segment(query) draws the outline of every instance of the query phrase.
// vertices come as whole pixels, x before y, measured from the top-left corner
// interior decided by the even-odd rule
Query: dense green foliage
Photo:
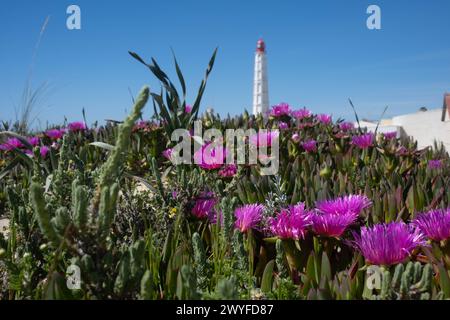
[[[288,205],[303,202],[311,209],[317,201],[350,194],[364,194],[374,203],[360,218],[362,225],[413,219],[417,213],[431,209],[450,207],[450,158],[441,145],[419,151],[412,139],[388,139],[378,134],[373,146],[361,150],[351,143],[352,136],[359,134],[359,129],[344,131],[340,128],[341,120],[326,125],[314,118],[296,119],[286,116],[280,118],[244,115],[222,119],[218,115],[207,114],[200,118],[204,128],[228,129],[233,128],[278,128],[280,122],[288,122],[288,127],[280,131],[280,167],[278,176],[262,176],[259,165],[240,165],[234,177],[221,177],[216,170],[204,170],[195,165],[172,165],[161,153],[173,144],[168,136],[177,128],[191,129],[198,112],[207,78],[214,62],[215,52],[192,110],[186,114],[185,85],[177,64],[177,71],[183,90],[182,98],[156,63],[147,64],[134,53],[133,57],[148,66],[162,83],[162,94],[150,93],[148,87],[142,90],[129,117],[121,124],[110,122],[104,126],[77,131],[68,131],[44,158],[35,146],[33,157],[18,149],[2,152],[0,159],[0,217],[9,218],[9,227],[0,236],[0,298],[5,299],[341,299],[430,299],[450,298],[449,261],[444,242],[416,252],[403,264],[382,269],[382,287],[369,291],[365,285],[367,276],[365,259],[341,238],[325,238],[308,233],[302,240],[276,239],[257,229],[242,233],[235,229],[234,209],[245,204],[259,203],[265,205],[265,215],[269,218]],[[219,223],[195,217],[191,212],[197,200],[211,196],[216,200],[215,211],[220,212]],[[69,290],[66,285],[66,269],[72,265],[79,266],[81,273],[81,289]],[[155,120],[136,124],[149,97],[155,102]],[[317,152],[307,152],[291,138],[296,132],[301,140],[316,139]],[[439,158],[443,164],[439,169],[429,168],[428,161]],[[47,145],[53,143],[48,136],[40,135],[42,142]],[[351,238],[349,229],[344,238]]]

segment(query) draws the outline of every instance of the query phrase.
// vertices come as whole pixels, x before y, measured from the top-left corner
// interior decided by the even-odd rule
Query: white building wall
[[[450,151],[450,120],[441,121],[442,109],[435,109],[427,111],[420,111],[416,113],[398,116],[392,118],[392,124],[394,125],[401,126],[407,135],[411,136],[418,141],[418,147],[423,148],[428,146],[432,146],[435,140],[443,142],[447,151]]]
[[[377,127],[377,123],[375,123],[364,121],[360,121],[359,124],[361,128],[366,128],[368,132],[376,133],[374,132],[377,131],[377,133],[385,133],[396,132],[396,137],[399,138],[402,136],[403,132],[401,127],[399,126],[393,125],[391,124],[387,125],[383,125],[382,123]],[[356,127],[358,126],[358,122],[354,122],[354,126]]]
[[[383,133],[397,131],[397,139],[404,135],[408,136],[412,136],[414,140],[417,140],[419,148],[424,148],[428,146],[433,146],[435,140],[443,143],[446,150],[450,152],[450,120],[448,116],[446,117],[447,121],[441,122],[442,109],[435,109],[427,111],[420,111],[416,113],[397,116],[391,119],[382,119],[378,128],[377,133]],[[377,126],[375,122],[360,121],[360,126],[367,129],[370,132],[374,132]],[[359,125],[355,121],[355,126]]]

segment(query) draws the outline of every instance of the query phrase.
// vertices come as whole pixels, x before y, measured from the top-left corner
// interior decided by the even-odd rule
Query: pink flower
[[[314,232],[320,235],[330,237],[340,237],[350,225],[354,223],[358,218],[362,210],[369,207],[372,203],[366,196],[360,195],[350,195],[342,197],[336,199],[318,202],[316,205],[317,210],[315,215],[312,216],[313,224],[313,228]]]
[[[317,142],[314,140],[308,140],[301,144],[304,149],[308,152],[315,152],[317,149]]]
[[[443,163],[442,162],[441,160],[429,160],[428,163],[428,168],[431,169],[438,169],[442,168]]]
[[[353,233],[355,240],[353,243],[365,258],[367,263],[378,265],[392,265],[401,263],[411,254],[413,250],[420,246],[427,246],[424,236],[418,229],[406,224],[403,222],[393,222],[388,224],[378,224],[371,227],[362,227],[360,235]]]
[[[442,209],[432,210],[428,212],[419,214],[416,219],[412,223],[412,225],[416,226],[431,240],[439,242],[445,240],[450,239],[450,208],[446,209]]]
[[[217,200],[213,198],[205,199],[201,198],[196,200],[195,204],[191,212],[195,216],[200,219],[207,218],[215,214],[214,207],[216,204]]]
[[[148,121],[142,121],[144,120],[140,121],[139,121],[134,125],[133,130],[133,131],[144,130],[148,128],[150,124]]]
[[[277,130],[275,131],[262,131],[258,132],[258,134],[250,136],[249,140],[251,144],[258,147],[262,146],[264,147],[265,146],[269,147],[271,146],[273,141],[279,138],[279,131]]]
[[[273,106],[270,112],[270,116],[276,117],[280,117],[285,115],[289,115],[290,111],[290,107],[289,104],[285,103],[280,103],[280,104]]]
[[[312,122],[303,122],[305,123],[300,123],[298,126],[299,129],[310,128],[316,127],[314,126],[316,125]]]
[[[219,170],[218,174],[222,177],[230,177],[234,176],[237,172],[237,166],[234,164],[228,164],[230,165],[226,165],[220,170]]]
[[[332,118],[331,115],[324,114],[321,114],[317,115],[317,118],[320,123],[327,125],[331,123],[332,122]]]
[[[397,155],[401,156],[405,156],[409,154],[409,150],[404,146],[400,146],[396,151]]]
[[[346,132],[351,130],[354,129],[354,124],[350,122],[344,122],[340,124],[339,127],[342,131]]]
[[[312,117],[310,116],[312,115],[311,111],[305,108],[303,108],[301,109],[292,111],[291,114],[293,117],[299,120],[306,118]]]
[[[391,140],[396,139],[397,135],[397,132],[395,131],[391,131],[393,132],[387,132],[383,133],[384,138],[388,140]]]
[[[284,209],[274,218],[269,219],[270,231],[275,235],[283,239],[290,239],[299,240],[300,238],[304,238],[308,228],[311,224],[311,214],[304,209],[304,203],[299,203],[299,204],[292,206],[291,205],[288,209]]]
[[[319,235],[329,237],[340,237],[345,231],[348,227],[356,221],[357,217],[353,213],[339,214],[325,214],[320,212],[316,212],[316,213],[312,215],[313,229],[314,232]]]
[[[68,129],[72,132],[78,132],[86,130],[87,128],[84,122],[73,122],[68,124]]]
[[[50,138],[54,140],[57,140],[62,138],[66,132],[67,131],[63,128],[59,129],[53,129],[47,130],[45,134]]]
[[[265,206],[257,204],[250,204],[252,205],[247,205],[240,207],[235,210],[235,215],[236,219],[235,226],[238,229],[242,232],[245,232],[251,229],[256,229],[262,218],[262,212]]]
[[[352,139],[352,144],[357,146],[358,148],[362,149],[366,149],[372,146],[373,145],[374,135],[374,134],[370,132],[368,133],[357,136],[353,136]]]
[[[282,130],[287,129],[289,127],[287,123],[283,122],[280,122],[279,125],[279,129]]]
[[[41,146],[43,147],[40,147],[40,154],[42,158],[46,158],[48,154],[49,150],[50,151],[49,147],[45,146]]]
[[[204,145],[199,150],[194,153],[194,162],[202,168],[206,170],[212,170],[220,168],[223,164],[226,157],[226,153],[227,153],[225,148],[219,144],[215,146],[213,143],[208,143]]]
[[[191,113],[192,109],[193,108],[189,105],[186,105],[185,108],[185,113]]]
[[[294,143],[298,143],[300,141],[300,137],[298,133],[294,133],[291,138]]]
[[[39,148],[40,155],[43,159],[47,157],[49,151],[50,151],[49,147],[45,146],[43,146]],[[24,153],[30,156],[30,157],[34,157],[35,155],[33,151],[34,150],[27,149],[23,151],[26,152]]]
[[[0,150],[7,151],[12,151],[12,150],[24,147],[24,146],[20,140],[16,138],[8,138],[6,142],[4,144],[0,145]]]
[[[37,147],[39,145],[40,141],[39,137],[35,136],[34,137],[30,137],[26,140],[34,147]]]
[[[367,208],[371,206],[372,202],[366,196],[362,195],[349,195],[330,200],[323,201],[316,203],[316,208],[321,212],[327,214],[335,214],[340,215],[351,214],[358,217],[362,210]]]
[[[162,154],[166,159],[171,160],[172,152],[173,152],[172,148],[169,148],[167,149],[162,152]]]

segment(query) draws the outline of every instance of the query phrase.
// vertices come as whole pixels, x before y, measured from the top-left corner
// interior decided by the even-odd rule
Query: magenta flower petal
[[[419,214],[416,219],[412,223],[413,225],[418,227],[429,239],[439,242],[445,240],[450,239],[450,208],[446,209],[432,210],[428,212]]]
[[[350,122],[344,122],[340,124],[339,127],[342,131],[346,132],[351,130],[354,129],[354,124]]]
[[[40,142],[40,138],[36,136],[32,136],[34,137],[29,137],[27,140],[30,144],[31,145],[34,147],[38,146]]]
[[[228,164],[230,165],[225,165],[218,173],[221,177],[225,177],[225,178],[229,177],[233,177],[237,172],[237,166],[234,164]]]
[[[150,128],[151,124],[149,121],[141,120],[136,123],[133,128],[133,131],[144,130],[148,128]]]
[[[291,206],[287,209],[283,209],[275,218],[269,218],[269,226],[271,233],[280,238],[285,239],[292,239],[299,240],[300,238],[304,238],[308,228],[311,224],[311,214],[304,209],[304,204],[302,203],[296,204],[298,205]]]
[[[317,118],[320,123],[327,125],[331,123],[332,122],[332,118],[331,115],[324,114],[321,114],[317,115]]]
[[[302,119],[311,117],[312,114],[311,111],[305,108],[303,108],[301,109],[292,111],[291,114],[293,117],[299,120],[303,120]]]
[[[166,159],[171,160],[172,152],[173,152],[172,148],[169,148],[167,149],[162,152],[162,154]]]
[[[291,138],[294,143],[296,143],[300,142],[300,137],[298,133],[294,133]]]
[[[204,144],[199,150],[194,153],[194,159],[195,163],[199,165],[202,168],[206,170],[212,170],[220,168],[224,164],[227,153],[227,149],[219,144],[215,146],[211,143]]]
[[[53,129],[47,130],[45,134],[50,138],[54,140],[57,140],[62,138],[66,132],[67,131],[63,128],[61,129]]]
[[[345,232],[347,228],[351,225],[357,220],[357,216],[351,213],[342,214],[325,214],[318,212],[312,215],[312,223],[313,231],[318,235],[329,237],[340,237]]]
[[[279,131],[269,131],[269,130],[265,132],[259,132],[258,134],[250,136],[249,138],[250,144],[251,144],[258,147],[262,146],[262,147],[266,146],[269,147],[271,146],[273,141],[279,138]]]
[[[428,168],[431,169],[438,169],[442,168],[443,163],[442,162],[441,160],[429,160],[428,163]]]
[[[308,152],[315,152],[317,149],[317,142],[314,140],[308,140],[301,144],[304,149]]]
[[[20,140],[16,138],[8,138],[4,144],[0,145],[0,150],[7,151],[12,151],[12,150],[24,147],[24,146]]]
[[[372,146],[373,144],[374,138],[374,134],[372,133],[366,133],[368,134],[364,134],[357,136],[353,136],[352,139],[352,144],[356,145],[358,148],[362,149],[366,149]]]
[[[235,226],[238,229],[242,232],[245,232],[251,229],[256,229],[261,221],[262,217],[262,213],[265,206],[258,204],[249,204],[251,205],[246,205],[242,207],[237,208],[235,211],[235,215],[236,219]]]
[[[195,216],[200,219],[206,218],[211,216],[214,212],[214,207],[217,203],[216,199],[212,198],[208,199],[197,199],[191,212]]]
[[[288,125],[286,122],[280,122],[279,125],[279,129],[282,130],[288,129],[289,126]]]
[[[285,115],[289,115],[290,111],[291,111],[290,108],[289,104],[285,103],[280,103],[280,104],[273,106],[270,112],[270,116],[276,117],[280,117]]]
[[[83,131],[87,129],[87,127],[84,122],[76,121],[78,122],[73,122],[68,124],[68,129],[72,132],[78,132]]]
[[[409,154],[410,153],[408,149],[404,146],[400,146],[396,151],[396,154],[399,156],[405,156]]]
[[[321,213],[328,214],[334,214],[341,215],[350,214],[358,217],[362,210],[371,206],[372,202],[364,195],[350,195],[342,197],[330,200],[323,201],[316,203],[316,207]]]
[[[412,251],[418,247],[427,245],[423,235],[418,228],[415,228],[402,222],[393,222],[388,224],[378,224],[371,227],[362,227],[360,235],[353,233],[355,240],[353,243],[357,249],[361,251],[362,254],[365,258],[367,263],[378,265],[392,265],[402,263],[407,257],[411,255]]]
[[[361,211],[371,205],[371,201],[366,196],[360,195],[350,195],[331,200],[321,201],[316,204],[317,212],[312,218],[313,224],[313,229],[316,234],[329,237],[340,237],[346,230],[349,226],[356,222]]]
[[[383,133],[384,138],[388,140],[392,140],[397,138],[397,132],[395,131],[391,131],[393,132],[387,132]]]
[[[45,146],[41,146],[43,147],[40,147],[40,154],[42,158],[46,158],[48,154],[49,150],[50,151],[49,147]]]

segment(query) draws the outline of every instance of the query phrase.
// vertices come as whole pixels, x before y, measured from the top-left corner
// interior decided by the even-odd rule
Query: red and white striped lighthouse
[[[265,42],[260,38],[257,43],[256,51],[255,56],[254,77],[253,98],[253,114],[256,115],[260,113],[265,114],[268,110],[269,106],[268,89],[267,71],[266,50]]]

